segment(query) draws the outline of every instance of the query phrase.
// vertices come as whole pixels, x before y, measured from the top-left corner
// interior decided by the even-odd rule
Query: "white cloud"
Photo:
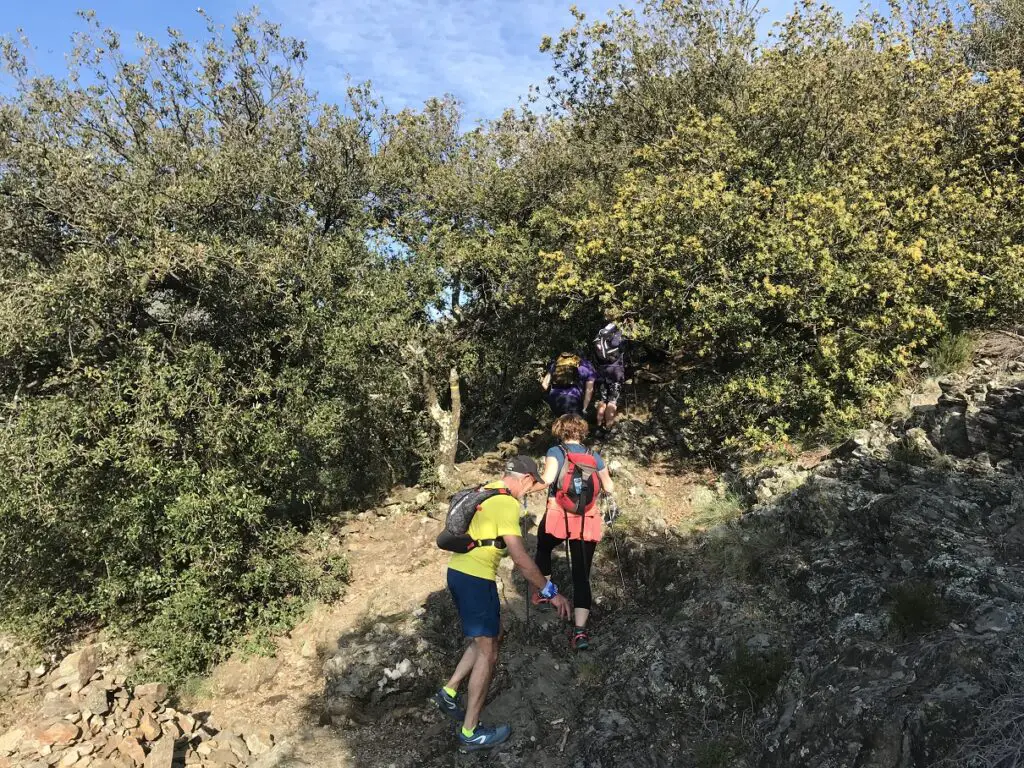
[[[358,81],[370,79],[391,109],[421,105],[426,98],[450,92],[464,103],[469,119],[493,117],[525,95],[530,84],[542,84],[551,71],[549,57],[537,50],[543,34],[555,35],[572,21],[568,8],[571,0],[325,0],[273,0],[275,15],[294,33],[311,42],[310,80],[326,96],[335,96],[345,91],[344,72]],[[608,8],[618,4],[617,0],[576,0],[576,5],[592,18],[604,16]]]

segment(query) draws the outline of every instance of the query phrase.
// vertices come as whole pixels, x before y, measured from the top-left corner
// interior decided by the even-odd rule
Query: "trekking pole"
[[[612,535],[613,546],[616,554],[616,561],[617,565],[623,592],[623,596],[625,599],[626,588],[621,559],[616,537]]]
[[[528,629],[530,625],[530,614],[531,592],[531,586],[528,581],[526,584],[526,625]]]
[[[621,560],[621,556],[616,537],[610,530],[615,523],[614,518],[608,525],[609,531],[609,535],[613,543],[613,547],[615,551],[616,562],[618,571],[620,576],[620,582],[622,586],[623,596],[625,598],[626,588],[623,569]],[[607,506],[609,502],[614,504],[614,500],[605,494],[602,500],[606,508],[602,512],[606,514]]]
[[[567,511],[563,508],[563,512],[565,519],[565,526],[566,537],[564,541],[567,563],[569,570],[568,581],[573,584],[573,600],[575,603],[575,584],[573,580],[573,574],[571,553],[569,543],[569,528],[568,515]]]

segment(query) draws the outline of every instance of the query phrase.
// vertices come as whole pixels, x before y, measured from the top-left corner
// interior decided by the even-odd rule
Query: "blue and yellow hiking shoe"
[[[457,695],[453,697],[442,687],[433,697],[439,708],[445,715],[461,723],[465,718],[465,713]]]
[[[478,724],[472,735],[466,736],[460,727],[457,737],[459,744],[459,749],[462,753],[494,748],[505,742],[511,734],[511,727],[506,724],[490,727]]]

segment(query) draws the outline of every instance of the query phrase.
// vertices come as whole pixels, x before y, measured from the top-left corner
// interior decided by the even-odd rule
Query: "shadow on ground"
[[[598,551],[592,652],[571,656],[562,627],[545,616],[526,619],[518,581],[505,583],[508,634],[484,717],[513,724],[513,739],[494,755],[456,756],[454,730],[427,701],[454,666],[462,647],[457,617],[445,591],[439,589],[413,613],[387,617],[339,638],[339,652],[325,663],[326,697],[310,703],[310,719],[327,717],[357,766],[434,766],[495,764],[505,766],[654,766],[741,767],[989,765],[1011,742],[1021,697],[1012,698],[1024,666],[1024,453],[1024,391],[1012,387],[985,392],[967,405],[953,393],[946,404],[841,447],[793,491],[751,509],[734,522],[694,536],[645,529],[642,522],[616,529]]]

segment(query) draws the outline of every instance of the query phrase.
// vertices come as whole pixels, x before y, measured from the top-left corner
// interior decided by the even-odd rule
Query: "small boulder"
[[[71,744],[79,737],[81,730],[77,725],[66,721],[58,721],[36,732],[36,740],[43,745],[51,746]]]
[[[125,737],[119,743],[117,749],[119,753],[132,762],[133,765],[140,766],[144,764],[146,756],[145,752],[137,739],[130,737]]]
[[[142,736],[148,741],[154,741],[162,735],[162,731],[158,722],[151,714],[147,713],[142,718],[139,725],[139,730]]]
[[[170,739],[164,739],[154,747],[145,760],[144,764],[144,768],[172,768],[174,757],[174,742]]]
[[[196,720],[190,715],[185,714],[179,717],[177,721],[178,725],[186,736],[190,736],[196,729]]]
[[[244,740],[239,735],[222,732],[217,735],[217,742],[220,747],[230,749],[239,759],[244,764],[250,757],[250,752]]]
[[[251,754],[257,756],[261,755],[269,751],[274,744],[274,739],[270,732],[264,729],[262,729],[255,733],[248,733],[243,737]]]
[[[161,683],[148,683],[136,686],[134,690],[134,696],[138,699],[147,699],[156,702],[164,701],[168,694],[168,689],[166,685]]]
[[[219,766],[239,766],[244,763],[236,756],[234,752],[226,748],[220,748],[213,751],[206,760]]]
[[[77,684],[80,688],[85,686],[90,680],[97,669],[99,661],[98,649],[94,645],[90,645],[77,652],[71,654],[62,661],[55,673],[56,682],[61,682],[65,685]]]
[[[84,689],[80,695],[81,704],[83,709],[87,710],[92,714],[106,715],[110,710],[110,701],[108,691],[99,684],[93,684]]]
[[[27,731],[23,728],[17,727],[9,730],[0,737],[0,755],[5,755],[10,754],[16,751],[19,744],[27,737]]]

